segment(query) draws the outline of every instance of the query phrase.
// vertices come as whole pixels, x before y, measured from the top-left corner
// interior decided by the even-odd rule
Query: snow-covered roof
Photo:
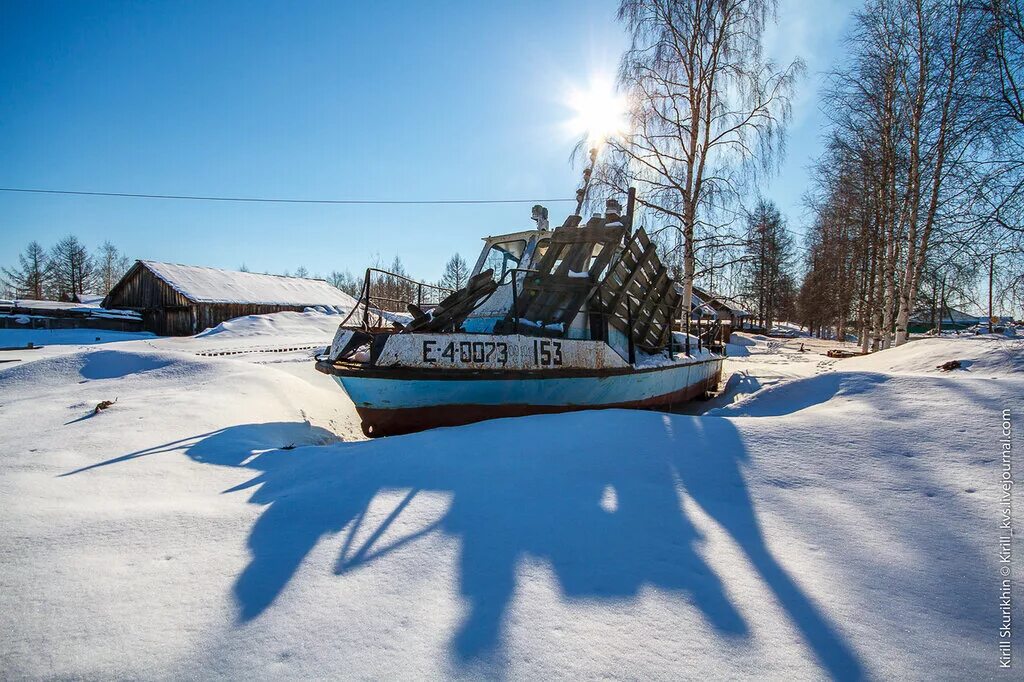
[[[89,293],[84,293],[82,294],[77,294],[73,297],[75,301],[81,304],[99,307],[105,296],[103,294]]]
[[[351,307],[357,304],[352,297],[323,280],[223,270],[209,267],[175,264],[152,261],[140,261],[141,264],[176,291],[194,302],[302,306],[322,305]]]
[[[142,319],[137,312],[123,310],[108,310],[96,305],[88,305],[76,302],[68,302],[45,300],[23,299],[9,300],[0,300],[0,310],[10,310],[14,309],[31,312],[40,316],[51,316],[63,313],[72,313],[92,317],[101,317],[115,319]]]
[[[738,303],[731,299],[701,290],[697,287],[693,287],[691,309],[700,309],[705,317],[719,318],[718,311],[723,310],[738,317],[750,317],[751,313],[742,308]],[[678,291],[682,292],[682,285],[677,282]]]
[[[71,310],[82,309],[82,304],[75,302],[68,302],[48,300],[22,299],[17,299],[13,301],[13,307],[24,309],[45,310]]]
[[[936,318],[941,317],[941,321],[945,323],[951,321],[958,323],[975,323],[987,321],[987,317],[972,315],[947,306],[942,308],[941,313],[936,309],[935,314]],[[931,309],[922,308],[910,316],[910,322],[917,323],[931,323],[933,320]]]
[[[733,300],[727,298],[719,297],[715,299],[724,307],[730,310],[731,313],[739,317],[750,317],[753,315],[748,311],[746,310]]]

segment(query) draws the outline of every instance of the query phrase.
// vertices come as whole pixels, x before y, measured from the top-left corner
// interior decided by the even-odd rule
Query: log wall
[[[192,301],[175,290],[138,262],[114,288],[105,300],[105,308],[135,310],[143,315],[142,329],[164,336],[183,336],[192,335],[230,319],[243,316],[288,311],[302,311],[306,306],[292,306],[234,303],[205,303]]]

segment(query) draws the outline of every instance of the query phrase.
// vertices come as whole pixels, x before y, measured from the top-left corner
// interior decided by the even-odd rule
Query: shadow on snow
[[[747,636],[749,628],[715,574],[695,549],[700,536],[681,506],[680,492],[690,496],[737,542],[830,677],[859,678],[863,671],[850,647],[773,556],[765,541],[741,469],[748,455],[739,435],[728,419],[614,411],[503,420],[374,441],[287,450],[265,448],[337,441],[331,432],[301,422],[240,425],[118,457],[87,469],[181,448],[195,461],[257,470],[259,475],[227,492],[252,489],[251,502],[267,506],[247,538],[252,559],[233,585],[242,621],[254,619],[271,605],[321,538],[345,530],[335,570],[338,575],[385,558],[392,551],[436,530],[461,537],[460,592],[470,605],[469,613],[453,636],[452,649],[462,661],[486,657],[501,646],[505,612],[514,593],[518,560],[526,555],[547,561],[567,598],[630,598],[646,585],[677,592],[691,602],[721,635]],[[441,519],[412,535],[382,544],[389,527],[421,490],[451,494],[452,502]],[[354,538],[378,492],[397,489],[409,491],[396,508],[356,549]],[[614,509],[606,502],[609,490],[614,492]]]

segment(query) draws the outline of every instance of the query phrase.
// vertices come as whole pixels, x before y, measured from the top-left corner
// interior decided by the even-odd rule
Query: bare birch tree
[[[690,298],[695,275],[698,241],[704,235],[708,245],[719,242],[725,220],[716,219],[716,209],[738,201],[741,189],[761,170],[770,170],[783,146],[794,84],[804,66],[799,59],[781,69],[763,56],[762,41],[765,25],[774,18],[775,0],[622,0],[618,16],[630,32],[631,44],[621,61],[619,84],[630,100],[629,132],[608,141],[608,151],[595,179],[620,193],[632,186],[638,187],[638,203],[677,231],[673,261],[682,263],[683,301]]]
[[[885,348],[908,340],[910,316],[923,304],[920,289],[926,271],[931,285],[972,270],[971,260],[1006,247],[1006,234],[1011,234],[1019,212],[1024,165],[1012,95],[995,96],[1010,79],[1000,76],[997,21],[991,7],[968,0],[869,0],[854,16],[846,63],[832,76],[826,97],[830,125],[828,149],[815,168],[812,204],[816,217],[808,261],[808,281],[829,291],[856,290],[856,323],[864,350]],[[814,314],[841,327],[848,323],[841,294],[828,309]],[[820,297],[804,292],[802,302],[819,301]]]
[[[959,171],[961,158],[973,151],[978,153],[978,121],[974,115],[984,110],[974,106],[974,96],[983,71],[970,46],[981,38],[980,17],[968,0],[944,0],[926,3],[922,0],[914,0],[908,9],[915,37],[910,50],[912,68],[911,77],[904,79],[904,94],[909,104],[907,181],[901,219],[907,226],[907,253],[900,284],[899,306],[896,320],[895,345],[901,345],[907,341],[907,325],[932,236],[937,226],[949,173]]]
[[[96,266],[96,277],[99,293],[107,294],[128,270],[131,264],[130,259],[119,251],[114,244],[106,240],[99,249],[95,258]]]

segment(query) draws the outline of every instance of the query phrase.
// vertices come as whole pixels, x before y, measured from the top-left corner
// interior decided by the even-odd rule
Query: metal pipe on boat
[[[583,185],[577,192],[577,202],[576,215],[582,215],[582,208],[587,196],[590,187],[592,174],[595,167],[598,151],[597,146],[589,150],[590,166],[583,171]]]
[[[368,268],[365,273],[364,278],[364,290],[365,294],[363,323],[364,329],[369,330],[369,324],[370,292],[370,288],[371,270]]]
[[[636,193],[636,187],[629,187],[627,195],[626,214],[627,218],[625,222],[628,232],[631,233],[633,228]]]
[[[635,365],[635,360],[634,329],[631,301],[630,296],[627,291],[626,298],[627,309],[628,349],[628,357],[630,365]]]
[[[516,268],[511,271],[512,277],[511,281],[512,293],[513,327],[513,333],[518,335],[519,331],[519,320],[517,300],[517,290],[516,283],[518,271]]]

